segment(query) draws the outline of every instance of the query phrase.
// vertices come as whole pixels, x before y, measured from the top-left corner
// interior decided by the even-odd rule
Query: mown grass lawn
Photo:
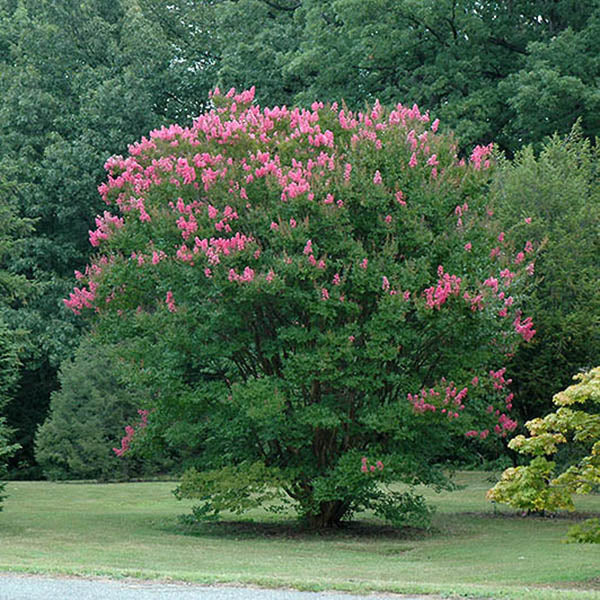
[[[376,591],[451,594],[475,597],[529,599],[600,599],[600,545],[563,544],[562,539],[576,518],[600,515],[600,494],[581,498],[577,504],[578,514],[550,519],[524,518],[505,508],[497,509],[485,501],[485,492],[491,485],[486,473],[464,472],[457,475],[457,482],[466,487],[454,492],[426,493],[437,509],[432,532],[392,530],[360,515],[360,523],[340,530],[318,534],[300,530],[293,520],[284,522],[257,510],[247,516],[244,522],[234,521],[193,527],[182,525],[177,516],[188,511],[192,503],[178,502],[171,493],[176,484],[169,482],[110,484],[77,484],[38,482],[12,482],[6,487],[9,494],[0,517],[0,570],[89,575],[127,576],[170,579],[204,583],[224,582],[273,586],[291,586],[303,589],[335,589],[357,592]]]

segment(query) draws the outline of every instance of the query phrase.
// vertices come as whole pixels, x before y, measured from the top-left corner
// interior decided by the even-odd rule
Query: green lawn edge
[[[322,592],[334,591],[358,595],[380,594],[421,595],[428,596],[433,600],[437,597],[446,599],[461,598],[472,600],[562,600],[600,600],[600,591],[588,590],[577,590],[554,587],[517,586],[513,587],[464,584],[442,585],[406,582],[393,585],[387,583],[381,585],[371,582],[341,583],[333,581],[301,581],[284,577],[257,577],[198,574],[193,576],[175,572],[166,573],[154,570],[106,569],[77,569],[63,568],[41,569],[13,566],[0,563],[0,574],[34,575],[52,577],[72,577],[90,579],[109,579],[117,581],[127,579],[134,579],[140,581],[170,583],[182,583],[203,586],[223,586],[239,587],[250,586],[265,589],[291,588],[299,591]]]

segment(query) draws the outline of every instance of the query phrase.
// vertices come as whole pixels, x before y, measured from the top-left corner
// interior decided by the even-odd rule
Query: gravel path
[[[194,584],[149,582],[130,579],[118,581],[100,578],[86,579],[73,577],[69,578],[55,578],[33,575],[6,574],[0,574],[0,600],[229,600],[394,600],[421,600],[425,598],[433,600],[431,596],[425,597],[375,594],[366,596],[361,596],[331,592],[303,592],[286,589],[268,589],[221,586],[203,586]]]

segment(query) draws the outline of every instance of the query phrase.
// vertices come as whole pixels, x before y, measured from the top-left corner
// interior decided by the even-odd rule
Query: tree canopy
[[[181,430],[178,441],[196,449],[198,469],[185,475],[179,494],[203,500],[198,513],[217,514],[223,507],[240,511],[284,493],[315,526],[329,526],[367,506],[397,524],[425,516],[419,496],[380,490],[376,482],[398,481],[443,485],[446,479],[434,463],[443,461],[457,443],[504,436],[515,428],[503,362],[519,341],[535,335],[532,321],[518,308],[534,265],[532,241],[516,250],[495,221],[486,196],[491,169],[491,147],[476,146],[467,163],[458,157],[454,137],[437,133],[439,121],[400,104],[388,112],[377,103],[364,113],[314,102],[310,110],[253,106],[253,91],[212,95],[216,108],[200,116],[189,129],[176,125],[159,129],[129,147],[129,155],[107,160],[108,179],[99,190],[118,215],[104,210],[89,238],[98,251],[65,304],[78,313],[92,309],[101,332],[122,344],[122,356],[152,392],[143,408],[149,411],[145,433]],[[134,430],[123,441],[127,449]]]

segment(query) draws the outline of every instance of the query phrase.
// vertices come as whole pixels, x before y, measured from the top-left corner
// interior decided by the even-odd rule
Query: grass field
[[[490,484],[487,473],[464,472],[457,475],[457,482],[465,487],[458,491],[427,495],[437,508],[432,532],[401,531],[379,526],[362,514],[357,525],[319,535],[300,530],[292,520],[283,522],[258,511],[249,514],[244,522],[236,521],[192,527],[179,523],[178,515],[189,512],[190,503],[178,502],[171,493],[175,483],[77,484],[38,482],[10,482],[6,489],[9,494],[0,517],[0,571],[173,579],[201,583],[232,583],[295,587],[314,590],[333,589],[356,592],[379,591],[425,593],[483,598],[545,599],[600,599],[600,545],[561,544],[568,527],[585,513],[586,517],[600,514],[600,495],[582,497],[577,504],[578,514],[550,519],[520,517],[506,508],[495,509],[483,498]]]

